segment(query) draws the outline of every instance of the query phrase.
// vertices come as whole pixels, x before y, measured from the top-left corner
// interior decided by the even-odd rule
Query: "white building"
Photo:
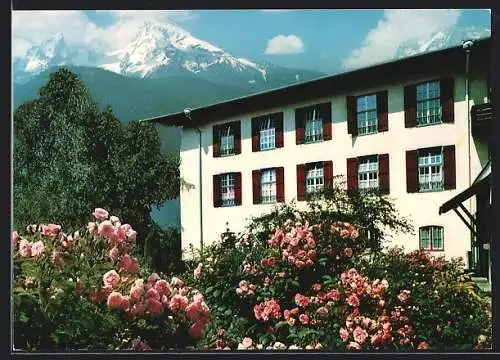
[[[422,247],[447,256],[461,256],[466,259],[471,247],[471,233],[458,217],[451,212],[439,216],[438,210],[441,205],[470,186],[489,158],[488,142],[483,138],[473,135],[469,108],[476,104],[489,103],[489,59],[490,39],[476,41],[468,56],[460,46],[315,80],[187,111],[150,119],[163,125],[182,126],[180,176],[195,188],[180,190],[182,246],[208,244],[218,238],[228,223],[231,231],[238,232],[245,226],[247,218],[267,211],[277,202],[303,201],[305,193],[332,181],[334,175],[346,175],[351,188],[378,187],[381,192],[393,198],[401,215],[409,216],[415,227],[415,235],[399,235],[391,239],[391,245],[403,245],[408,251]],[[471,201],[465,205],[472,215],[476,212]]]

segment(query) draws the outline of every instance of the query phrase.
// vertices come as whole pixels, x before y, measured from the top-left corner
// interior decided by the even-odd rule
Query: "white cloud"
[[[287,36],[280,34],[269,40],[265,49],[265,53],[270,55],[285,54],[293,54],[302,53],[304,50],[304,45],[302,40],[297,36],[292,34]]]
[[[448,10],[424,10],[406,9],[404,10],[385,10],[384,16],[378,23],[376,27],[367,34],[361,47],[353,50],[351,53],[343,62],[345,68],[357,68],[392,59],[400,46],[409,41],[414,41],[421,42],[429,39],[430,36],[437,31],[450,29],[456,24],[461,12],[458,10],[446,9]]]
[[[12,20],[12,46],[13,56],[23,56],[28,48],[59,32],[64,34],[65,41],[69,44],[86,44],[93,42],[102,46],[109,51],[115,50],[123,46],[133,39],[139,26],[145,21],[162,22],[168,21],[173,22],[180,22],[193,19],[198,16],[190,11],[145,11],[139,10],[129,11],[125,10],[113,11],[104,10],[98,12],[110,12],[116,21],[108,27],[100,27],[91,21],[83,11],[13,11]]]

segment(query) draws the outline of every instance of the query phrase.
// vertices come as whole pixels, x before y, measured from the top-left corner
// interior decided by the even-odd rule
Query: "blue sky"
[[[63,32],[68,42],[83,43],[98,41],[113,49],[130,41],[140,23],[149,20],[172,22],[191,32],[193,36],[211,43],[239,57],[243,57],[258,62],[268,62],[284,66],[315,70],[330,73],[365,65],[370,61],[381,61],[406,41],[425,41],[431,32],[441,30],[447,31],[456,27],[475,26],[481,28],[491,28],[490,12],[486,10],[372,10],[308,10],[286,11],[243,10],[147,11],[57,11],[13,12],[13,55],[22,55],[30,45],[36,44],[59,31]]]

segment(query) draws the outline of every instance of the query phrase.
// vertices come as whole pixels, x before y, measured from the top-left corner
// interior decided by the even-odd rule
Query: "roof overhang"
[[[372,88],[374,84],[384,85],[427,74],[432,71],[457,72],[463,72],[465,59],[464,52],[461,45],[455,47],[413,56],[352,71],[328,76],[313,80],[225,101],[202,107],[191,109],[189,118],[184,111],[141,120],[172,126],[197,127],[217,120],[229,118],[235,116],[288,105],[299,102],[303,102],[339,94],[348,94],[364,88]],[[488,54],[491,38],[476,40],[472,53]],[[487,62],[490,56],[485,56]]]

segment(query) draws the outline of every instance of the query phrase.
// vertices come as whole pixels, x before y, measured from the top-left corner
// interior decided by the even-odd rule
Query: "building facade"
[[[383,194],[393,199],[400,214],[410,218],[414,226],[414,234],[395,234],[386,240],[386,245],[400,245],[409,250],[424,248],[449,257],[461,256],[466,259],[471,246],[471,233],[454,213],[439,215],[438,210],[442,204],[470,186],[488,160],[489,154],[487,142],[474,137],[470,129],[470,106],[489,102],[489,39],[477,41],[471,52],[467,71],[464,51],[460,47],[439,51],[233,100],[215,105],[153,119],[162,124],[182,126],[180,174],[183,180],[194,186],[180,189],[182,248],[212,243],[226,230],[226,222],[234,233],[243,230],[249,218],[270,210],[276,204],[297,200],[299,206],[304,206],[307,193],[320,189],[338,175],[344,175],[350,189],[377,188]],[[474,202],[465,204],[474,215]],[[466,78],[469,90],[466,94]]]

